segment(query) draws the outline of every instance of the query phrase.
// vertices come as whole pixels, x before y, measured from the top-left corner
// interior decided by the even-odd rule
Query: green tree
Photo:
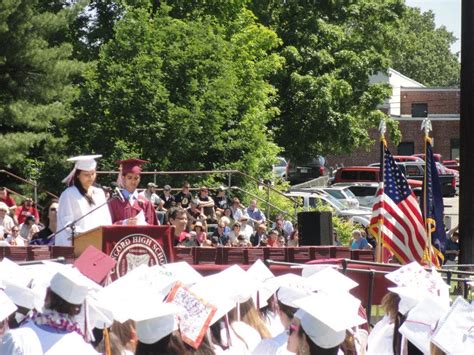
[[[136,154],[155,163],[147,169],[173,170],[235,168],[254,175],[268,169],[277,150],[265,125],[275,113],[272,103],[276,91],[265,79],[282,65],[282,58],[270,52],[280,43],[274,32],[256,23],[254,16],[243,7],[234,20],[224,28],[213,16],[204,15],[195,19],[176,19],[169,15],[170,8],[163,5],[151,15],[148,7],[129,8],[115,27],[115,39],[103,45],[96,70],[87,71],[86,80],[76,107],[76,115],[70,126],[71,145],[75,151],[98,152],[104,154],[103,167],[112,168],[115,160]]]
[[[457,54],[451,52],[451,45],[456,41],[456,37],[443,26],[436,29],[433,11],[421,12],[419,8],[406,7],[402,17],[399,22],[399,27],[396,29],[397,35],[392,42],[387,43],[391,48],[392,67],[396,70],[413,79],[427,86],[440,86],[444,87],[459,86],[460,74],[460,64]]]
[[[284,43],[278,51],[286,59],[286,65],[272,78],[272,82],[279,91],[278,107],[281,113],[269,123],[279,144],[288,158],[299,160],[308,160],[317,154],[336,153],[344,153],[369,143],[368,129],[377,126],[384,115],[376,109],[389,95],[389,87],[378,85],[369,86],[368,78],[372,74],[389,68],[389,53],[386,43],[392,40],[394,35],[393,27],[402,12],[403,4],[402,0],[330,0],[308,1],[259,0],[252,3],[251,7],[262,23],[275,30]]]
[[[62,33],[67,31],[69,23],[73,20],[80,9],[79,5],[61,7],[55,11],[44,8],[39,0],[5,0],[0,3],[0,149],[1,163],[27,177],[34,177],[35,169],[26,172],[31,164],[23,164],[26,157],[38,161],[44,168],[40,179],[54,183],[58,180],[50,179],[58,165],[58,156],[63,155],[65,139],[64,128],[70,117],[70,104],[77,93],[73,82],[85,67],[79,62],[71,59],[72,45],[62,39]]]

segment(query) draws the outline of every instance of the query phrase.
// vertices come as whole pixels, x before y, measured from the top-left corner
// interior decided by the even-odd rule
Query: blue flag
[[[423,214],[425,213],[423,202],[423,200],[426,196],[426,213],[425,220],[432,225],[431,240],[432,246],[442,253],[444,253],[447,239],[443,217],[444,213],[443,194],[436,164],[433,154],[431,144],[428,140],[426,143],[425,170],[425,181],[423,185],[423,189],[421,207]]]

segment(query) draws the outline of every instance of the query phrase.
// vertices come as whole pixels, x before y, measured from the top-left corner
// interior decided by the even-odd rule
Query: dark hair
[[[109,339],[111,354],[114,355],[122,355],[125,348],[125,346],[121,344],[121,341],[117,335],[111,332],[109,332]],[[103,337],[101,342],[97,345],[96,350],[100,352],[105,354],[106,352],[105,339],[105,337]]]
[[[87,194],[87,192],[82,185],[79,179],[79,174],[83,171],[79,169],[77,169],[74,175],[73,184],[78,190],[82,196],[86,199],[90,206],[95,205],[95,203],[92,197]]]
[[[60,313],[66,314],[70,316],[75,316],[79,314],[81,310],[81,305],[77,305],[69,303],[49,288],[48,287],[45,299],[45,308],[56,311]]]
[[[58,203],[60,201],[56,198],[53,198],[42,210],[41,212],[40,219],[43,223],[45,227],[45,228],[49,228],[50,223],[49,216],[49,210],[52,204],[54,203]]]
[[[180,207],[176,207],[169,210],[168,218],[169,220],[173,219],[174,220],[180,215],[186,214],[186,210],[184,208]]]
[[[215,353],[209,342],[208,338],[204,337],[198,349],[193,348],[183,342],[178,332],[174,332],[152,344],[145,344],[139,341],[138,341],[135,355],[155,355],[159,354],[176,355],[214,355]]]
[[[297,310],[298,309],[284,304],[278,300],[278,304],[279,310],[283,312],[289,319],[293,319],[295,313],[296,313]]]

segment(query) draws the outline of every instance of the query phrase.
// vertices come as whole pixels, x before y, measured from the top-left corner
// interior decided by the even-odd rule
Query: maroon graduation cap
[[[149,163],[149,161],[133,158],[131,159],[121,160],[117,162],[121,167],[122,175],[125,175],[129,173],[140,174],[141,172],[141,165],[146,164],[144,163]]]
[[[116,261],[108,255],[91,245],[89,245],[86,249],[75,262],[74,265],[79,271],[87,277],[99,284],[104,281],[108,274],[116,265]]]

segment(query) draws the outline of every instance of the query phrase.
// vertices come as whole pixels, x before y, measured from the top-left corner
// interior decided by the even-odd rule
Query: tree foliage
[[[307,160],[318,154],[346,152],[369,143],[368,128],[375,127],[383,116],[376,108],[390,95],[388,87],[377,85],[369,86],[368,79],[370,75],[389,67],[389,53],[385,44],[392,39],[393,33],[391,27],[402,13],[403,3],[398,0],[357,0],[283,1],[267,0],[254,2],[252,8],[263,23],[276,31],[283,43],[278,52],[286,59],[286,65],[273,77],[272,82],[278,89],[280,114],[271,123],[278,144],[284,149],[286,156],[299,160]]]
[[[33,0],[7,0],[0,2],[0,153],[2,165],[12,168],[23,175],[30,176],[28,168],[31,164],[24,164],[27,157],[41,163],[44,169],[40,178],[51,174],[50,168],[58,163],[57,155],[62,155],[65,140],[64,129],[70,117],[69,105],[77,93],[72,81],[83,71],[83,65],[78,61],[71,59],[72,45],[64,40],[63,33],[67,31],[69,22],[76,17],[79,6],[60,7],[57,11],[44,7],[41,1]]]
[[[75,150],[103,153],[106,158],[102,163],[111,168],[115,160],[132,155],[137,155],[156,163],[154,167],[161,170],[187,170],[233,168],[256,174],[268,168],[277,150],[265,126],[275,112],[271,105],[276,91],[265,79],[283,64],[279,55],[268,53],[280,43],[274,32],[258,24],[252,14],[243,7],[233,22],[224,27],[212,16],[203,16],[185,21],[169,16],[169,7],[163,6],[151,16],[149,9],[141,7],[129,8],[115,28],[115,39],[102,47],[96,70],[87,71],[86,80],[76,107],[76,116],[70,126],[70,139]]]
[[[438,86],[442,87],[459,86],[460,74],[460,63],[458,59],[458,55],[451,52],[450,47],[456,40],[455,36],[443,26],[436,29],[434,18],[434,14],[432,11],[422,12],[417,8],[406,7],[397,29],[397,35],[392,42],[387,43],[391,48],[392,65],[394,69],[415,80],[427,86]]]

